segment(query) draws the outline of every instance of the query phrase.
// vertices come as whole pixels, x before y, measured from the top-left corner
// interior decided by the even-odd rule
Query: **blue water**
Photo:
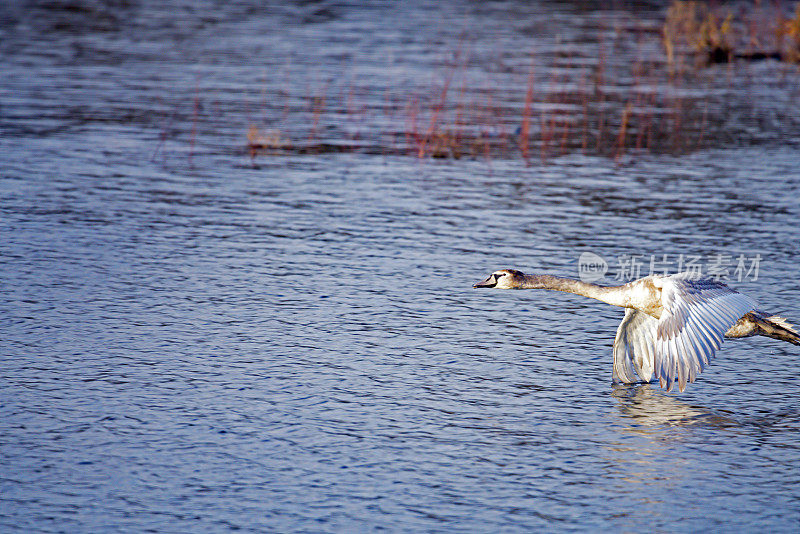
[[[364,153],[247,155],[245,144],[246,118],[247,85],[258,100],[257,72],[223,93],[230,71],[246,72],[240,43],[260,36],[273,15],[235,5],[213,15],[212,5],[165,15],[152,6],[107,8],[117,18],[65,13],[100,26],[66,32],[53,22],[49,32],[35,27],[23,10],[5,16],[6,43],[3,60],[15,75],[0,82],[0,326],[0,528],[5,532],[391,531],[462,532],[489,531],[795,531],[800,523],[800,420],[794,346],[765,338],[727,341],[713,363],[685,393],[666,393],[655,385],[612,387],[611,345],[622,311],[590,300],[549,292],[472,290],[471,285],[499,267],[577,276],[579,254],[591,251],[610,261],[609,285],[622,254],[762,256],[757,277],[728,281],[756,299],[762,308],[798,322],[800,151],[792,140],[668,155],[644,153],[617,160],[575,153],[528,165],[521,158],[438,160]],[[172,47],[198,37],[191,32],[235,36],[208,44],[229,49],[216,79],[212,60],[181,57]],[[192,104],[194,84],[218,84],[218,108],[205,100],[196,122]],[[130,25],[156,39],[158,14],[174,22],[160,41],[136,41]],[[98,43],[112,43],[125,60],[102,63]],[[323,10],[294,30],[303,33],[326,16]],[[407,8],[420,20],[430,20],[427,6]],[[148,48],[174,51],[173,57],[147,56]],[[73,42],[92,43],[85,61]],[[366,11],[356,22],[384,20]],[[169,91],[178,79],[183,97]]]

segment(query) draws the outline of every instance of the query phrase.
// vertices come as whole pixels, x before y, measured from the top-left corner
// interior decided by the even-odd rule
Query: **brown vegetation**
[[[488,80],[479,86],[470,86],[465,75],[468,59],[460,47],[444,65],[440,84],[405,96],[387,91],[382,106],[354,106],[361,88],[350,86],[333,95],[327,82],[314,96],[307,97],[306,119],[296,122],[309,125],[307,135],[287,132],[274,123],[263,129],[251,124],[247,133],[247,146],[252,157],[263,154],[349,152],[409,155],[419,158],[520,157],[528,163],[537,152],[541,160],[573,152],[617,158],[640,151],[683,153],[705,148],[714,136],[710,129],[715,105],[701,89],[708,82],[702,71],[714,63],[768,59],[795,63],[800,57],[800,4],[790,16],[778,6],[758,4],[738,10],[691,1],[675,1],[668,7],[662,27],[615,28],[617,39],[639,39],[632,46],[647,47],[661,57],[640,55],[627,51],[631,61],[610,63],[607,58],[615,56],[617,43],[600,40],[596,58],[577,66],[559,58],[530,56],[530,68],[517,86],[501,89]],[[375,130],[375,123],[386,127],[385,131]]]
[[[677,53],[691,53],[707,63],[725,63],[737,60],[758,60],[771,59],[790,62],[800,62],[800,2],[792,14],[788,16],[783,5],[778,3],[756,3],[745,9],[734,10],[731,6],[712,5],[697,1],[673,1],[669,7],[663,29],[664,43],[669,63],[673,64]]]

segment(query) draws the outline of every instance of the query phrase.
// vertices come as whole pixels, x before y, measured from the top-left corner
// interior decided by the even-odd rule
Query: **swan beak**
[[[493,288],[498,284],[493,273],[485,280],[481,282],[474,284],[472,288]]]

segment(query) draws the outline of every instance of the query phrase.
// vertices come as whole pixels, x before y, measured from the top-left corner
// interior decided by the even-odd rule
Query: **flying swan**
[[[571,279],[547,275],[527,275],[513,268],[494,271],[486,280],[475,284],[473,288],[528,289],[546,289],[573,293],[625,308],[625,315],[617,330],[613,351],[613,379],[615,383],[650,382],[654,374],[661,386],[671,392],[676,381],[681,392],[685,389],[687,382],[693,382],[708,364],[722,344],[723,337],[738,338],[761,335],[800,345],[800,335],[785,319],[757,310],[755,301],[720,282],[705,278],[695,279],[688,273],[648,276],[620,286],[606,287]]]

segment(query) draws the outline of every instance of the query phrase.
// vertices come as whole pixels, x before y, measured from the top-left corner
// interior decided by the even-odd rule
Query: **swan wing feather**
[[[743,316],[756,308],[756,303],[750,298],[733,290],[724,284],[708,279],[693,280],[685,275],[672,275],[659,279],[663,310],[657,323],[655,339],[654,371],[662,386],[670,391],[676,382],[680,391],[685,389],[687,382],[693,382],[721,346],[725,332]]]
[[[653,375],[653,368],[656,333],[658,320],[643,312],[630,308],[626,308],[625,315],[618,328],[614,343],[613,356],[613,382],[618,383],[634,383],[640,381],[649,382]]]

